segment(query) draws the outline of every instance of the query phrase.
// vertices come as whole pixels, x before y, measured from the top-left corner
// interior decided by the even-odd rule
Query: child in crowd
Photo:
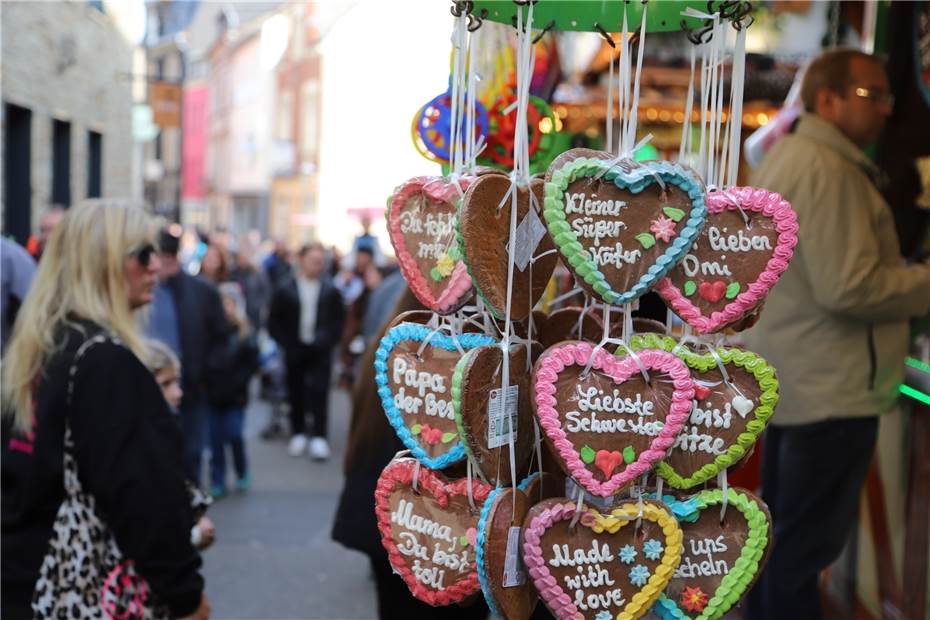
[[[180,384],[180,362],[178,358],[170,348],[159,340],[146,340],[146,364],[152,373],[173,413],[177,416],[183,393]],[[202,491],[189,483],[188,490],[191,500],[191,504],[197,519],[191,531],[191,543],[201,551],[212,545],[215,539],[215,527],[211,520],[204,515],[211,501]]]
[[[225,282],[219,288],[223,305],[228,321],[229,329],[225,345],[211,364],[212,380],[207,380],[208,390],[207,395],[210,406],[209,422],[211,453],[211,495],[216,499],[226,494],[226,472],[225,449],[227,445],[231,448],[235,472],[237,477],[236,488],[241,492],[248,490],[251,480],[246,458],[243,435],[244,411],[248,401],[249,384],[259,365],[259,354],[256,336],[246,314],[244,296],[237,282]]]

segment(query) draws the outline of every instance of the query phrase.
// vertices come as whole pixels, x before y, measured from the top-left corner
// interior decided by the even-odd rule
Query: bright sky
[[[410,135],[412,117],[422,105],[445,90],[447,86],[453,22],[448,3],[434,0],[405,0],[401,2],[386,2],[382,0],[361,0],[338,20],[323,41],[324,64],[322,86],[323,98],[320,170],[320,236],[325,242],[347,247],[360,228],[355,221],[348,221],[345,215],[348,208],[382,207],[396,186],[412,176],[441,174],[439,167],[416,153]],[[384,236],[383,219],[375,223],[375,232]]]

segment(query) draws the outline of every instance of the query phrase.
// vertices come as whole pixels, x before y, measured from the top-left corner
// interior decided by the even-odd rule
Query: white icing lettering
[[[592,541],[591,549],[587,550],[581,549],[570,550],[568,544],[557,545],[553,545],[553,549],[554,557],[548,562],[552,567],[568,566],[575,566],[587,564],[595,564],[601,562],[610,562],[614,557],[606,543],[598,547],[597,541]]]
[[[641,251],[637,249],[629,250],[624,250],[622,243],[617,242],[614,246],[605,246],[596,248],[588,248],[596,265],[601,266],[608,265],[619,269],[625,264],[634,264],[641,255]]]
[[[768,237],[761,235],[754,235],[750,236],[744,235],[743,230],[739,229],[736,235],[731,234],[724,236],[726,229],[723,229],[723,234],[716,226],[709,226],[707,232],[708,240],[712,250],[724,252],[747,252],[757,250],[772,250]]]
[[[629,397],[623,398],[618,390],[614,389],[610,395],[606,395],[599,391],[596,387],[592,386],[585,390],[580,386],[576,384],[576,393],[579,397],[578,406],[582,412],[592,411],[616,413],[634,413],[644,416],[653,416],[654,403],[648,400],[644,401],[638,392],[635,396],[635,400]]]
[[[713,554],[726,552],[728,547],[722,535],[714,539],[707,538],[701,539],[691,539],[685,549],[691,553],[684,555],[675,573],[673,578],[691,578],[727,575],[730,569],[727,562],[722,559],[715,559]]]
[[[402,498],[398,504],[398,509],[391,514],[391,522],[401,527],[426,536],[452,544],[454,544],[451,527],[429,520],[422,516],[413,513],[413,504]]]
[[[436,416],[448,419],[454,419],[454,412],[451,401],[439,398],[436,394],[445,394],[447,390],[444,377],[440,374],[418,371],[409,365],[405,358],[398,356],[394,358],[392,369],[392,379],[395,384],[401,384],[394,395],[394,403],[397,408],[407,414],[418,414],[422,412],[429,416]],[[407,392],[406,388],[411,388],[416,392],[416,396]]]

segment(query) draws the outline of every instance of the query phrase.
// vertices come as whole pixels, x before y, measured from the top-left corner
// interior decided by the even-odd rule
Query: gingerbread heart
[[[585,312],[582,319],[583,308],[575,306],[557,309],[547,316],[540,311],[534,311],[534,321],[537,328],[537,338],[544,348],[548,348],[561,341],[579,339],[594,342],[599,342],[603,335],[603,324],[600,315],[592,310]]]
[[[579,284],[609,304],[618,305],[633,301],[642,295],[680,260],[697,236],[705,218],[703,187],[698,178],[685,168],[668,162],[650,162],[642,164],[626,161],[613,166],[601,159],[582,157],[569,162],[554,172],[546,185],[544,214],[550,234]]]
[[[535,504],[545,499],[562,496],[565,490],[565,481],[563,475],[556,475],[545,471],[541,472],[538,471],[526,477],[518,486],[519,490],[523,491],[530,503]]]
[[[445,606],[464,600],[480,590],[474,557],[477,526],[480,509],[491,490],[490,485],[472,479],[470,487],[467,479],[450,481],[440,474],[418,466],[416,459],[396,459],[384,469],[377,483],[375,494],[375,509],[379,531],[391,565],[417,599],[434,606]],[[477,509],[472,509],[469,499],[469,491]]]
[[[375,355],[376,382],[384,411],[399,437],[415,457],[429,468],[440,469],[465,458],[465,451],[457,430],[452,402],[452,378],[463,351],[494,343],[494,338],[479,334],[462,334],[455,337],[439,333],[423,325],[411,323],[404,323],[390,329],[381,340]]]
[[[416,177],[407,181],[396,189],[389,203],[388,220],[388,231],[401,271],[411,290],[420,302],[429,309],[440,314],[450,314],[466,303],[472,294],[472,283],[461,257],[455,237],[458,203],[474,177],[464,176],[455,181],[441,177]]]
[[[533,507],[525,520],[523,552],[524,561],[541,599],[558,620],[633,620],[646,614],[670,580],[682,554],[682,532],[675,518],[660,501],[623,502],[606,515],[586,506],[574,528],[571,523],[576,512],[576,503],[563,498],[546,500]]]
[[[506,419],[498,416],[491,425],[491,408],[502,416],[505,412],[501,388],[503,355],[500,346],[490,345],[470,350],[457,364],[452,381],[452,398],[455,421],[466,452],[478,468],[485,480],[496,486],[512,486],[508,433],[506,427],[500,425]],[[526,347],[518,346],[510,352],[509,390],[517,390],[516,419],[516,432],[514,442],[515,465],[518,476],[525,473],[534,448],[534,433]]]
[[[567,474],[592,495],[610,497],[648,471],[663,458],[674,443],[690,411],[694,390],[689,371],[681,360],[664,351],[648,350],[640,352],[636,361],[632,358],[619,359],[587,342],[574,341],[558,344],[544,352],[535,365],[533,391],[537,419],[547,441]],[[650,374],[650,383],[645,381],[640,365]],[[620,452],[622,463],[617,462],[614,451]],[[590,372],[584,373],[590,359]]]
[[[706,195],[707,219],[701,234],[678,265],[656,287],[657,291],[676,313],[699,333],[712,333],[734,325],[756,309],[787,268],[797,242],[798,222],[791,205],[776,193],[752,187],[736,187],[723,191],[711,191]]]
[[[709,481],[744,458],[767,425],[778,402],[778,383],[775,371],[763,358],[749,351],[723,347],[714,349],[728,375],[725,379],[712,353],[699,354],[678,345],[674,339],[653,334],[633,336],[630,344],[633,349],[658,349],[675,353],[689,366],[695,386],[695,397],[690,415],[668,456],[658,465],[657,472],[675,489],[688,489]]]
[[[532,585],[527,579],[520,549],[520,536],[523,522],[531,503],[520,489],[500,487],[490,493],[482,508],[477,528],[478,538],[476,549],[476,560],[479,582],[491,613],[512,620],[523,620],[530,617],[539,600]],[[514,553],[509,566],[507,561],[508,549]]]
[[[664,498],[678,515],[683,535],[683,552],[681,561],[665,591],[653,607],[653,611],[664,620],[717,620],[736,606],[762,572],[771,541],[771,518],[767,507],[761,499],[742,489],[730,488],[727,492],[727,509],[722,522],[719,514],[724,492],[720,489],[705,490],[682,502],[675,502],[670,498]]]
[[[531,261],[535,256],[545,254],[554,248],[541,217],[544,182],[534,179],[527,188],[513,187],[508,176],[488,175],[475,180],[468,188],[462,201],[459,216],[458,242],[475,289],[495,318],[502,319],[506,314],[508,290],[508,277],[512,275],[510,319],[521,320],[527,317],[543,293],[559,258],[555,252],[543,256],[536,262]],[[509,259],[511,228],[514,233],[514,266],[510,268]],[[516,193],[516,214],[513,218],[513,199],[511,191]],[[535,198],[531,201],[531,191]]]

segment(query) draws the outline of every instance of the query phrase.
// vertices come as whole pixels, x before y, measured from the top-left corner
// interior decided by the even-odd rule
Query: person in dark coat
[[[105,590],[118,599],[127,582],[107,578],[133,570],[145,583],[147,605],[166,608],[171,617],[205,620],[209,615],[200,558],[190,541],[193,514],[186,487],[181,437],[155,379],[141,360],[146,356],[134,314],[151,301],[160,263],[154,247],[156,227],[141,208],[99,203],[74,207],[52,235],[15,326],[3,366],[2,475],[2,585],[0,615],[5,620],[58,617],[104,618],[121,612],[101,595]],[[122,555],[121,565],[103,547],[106,534]],[[86,581],[78,580],[69,570],[79,571]]]
[[[276,289],[272,299],[268,322],[268,331],[285,353],[292,438],[288,447],[291,456],[298,456],[307,451],[314,460],[327,460],[331,454],[327,439],[328,413],[328,400],[333,352],[341,336],[345,312],[341,296],[330,280],[324,277],[325,253],[320,244],[307,244],[299,250],[296,274]],[[309,407],[313,415],[312,434],[308,444],[305,415]]]
[[[374,359],[377,348],[392,318],[403,312],[424,309],[406,287],[393,311],[382,311],[382,326],[360,359],[359,373],[352,390],[352,412],[347,449],[344,462],[345,483],[340,496],[332,530],[332,538],[346,547],[364,553],[369,559],[376,586],[379,617],[383,619],[392,618],[406,618],[456,620],[477,620],[487,617],[489,610],[482,599],[470,607],[450,606],[437,608],[420,601],[413,596],[402,579],[393,571],[382,543],[374,508],[374,493],[381,472],[404,446],[390,425],[383,410],[374,374]]]
[[[248,402],[249,382],[259,366],[259,353],[255,333],[245,314],[245,301],[238,283],[227,282],[220,285],[220,292],[229,327],[224,347],[208,377],[207,397],[211,408],[209,416],[211,455],[210,474],[211,481],[210,492],[215,499],[226,495],[226,445],[231,449],[236,476],[236,489],[241,492],[247,491],[251,483],[251,476],[248,468],[243,433],[245,408]]]
[[[200,486],[202,453],[206,443],[206,432],[209,406],[205,394],[208,370],[225,345],[228,326],[217,288],[205,279],[189,275],[182,269],[177,255],[180,248],[180,232],[167,227],[159,235],[160,285],[156,288],[152,309],[149,317],[148,334],[172,348],[181,360],[183,399],[180,408],[182,431],[184,437],[188,476],[195,485]]]

